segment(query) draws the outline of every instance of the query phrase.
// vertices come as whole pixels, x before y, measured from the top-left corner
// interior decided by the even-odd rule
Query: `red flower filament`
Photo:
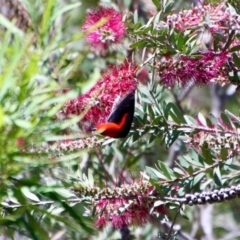
[[[122,16],[121,13],[113,8],[109,8],[101,6],[96,9],[92,10],[88,13],[86,17],[85,22],[82,27],[83,30],[88,30],[96,25],[101,19],[105,19],[106,21],[103,25],[94,30],[87,34],[86,39],[86,40],[93,48],[100,49],[104,48],[104,49],[108,48],[111,44],[119,43],[120,41],[124,36],[126,32],[125,26],[122,20]]]

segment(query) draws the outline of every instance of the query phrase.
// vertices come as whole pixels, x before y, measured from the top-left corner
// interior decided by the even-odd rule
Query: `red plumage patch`
[[[100,133],[105,136],[108,136],[114,138],[125,138],[128,134],[131,128],[132,123],[134,115],[135,101],[134,93],[130,92],[120,101],[108,117],[107,122],[98,124],[96,128],[96,130]]]

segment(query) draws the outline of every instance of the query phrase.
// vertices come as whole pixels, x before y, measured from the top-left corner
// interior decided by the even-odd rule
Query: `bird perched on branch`
[[[107,122],[98,124],[94,130],[99,133],[105,136],[107,136],[113,138],[125,138],[128,134],[130,130],[132,123],[134,114],[135,102],[134,92],[130,92],[125,95],[115,107],[108,117]]]

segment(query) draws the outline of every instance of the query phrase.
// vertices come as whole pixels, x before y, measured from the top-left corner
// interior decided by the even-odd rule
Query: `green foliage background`
[[[169,149],[177,138],[182,140],[197,133],[196,129],[187,128],[187,124],[191,123],[197,125],[195,118],[197,114],[210,126],[209,122],[215,123],[221,129],[221,123],[213,117],[208,119],[203,116],[211,111],[211,95],[208,87],[195,88],[189,98],[181,103],[182,110],[174,97],[183,90],[179,88],[169,90],[152,81],[146,86],[139,86],[137,94],[137,103],[133,129],[125,141],[102,139],[103,145],[93,149],[89,146],[82,150],[64,151],[57,149],[58,141],[83,136],[73,127],[83,116],[75,117],[67,121],[57,121],[56,114],[66,101],[86,92],[101,76],[100,72],[110,63],[120,63],[129,53],[125,50],[115,51],[104,58],[94,55],[84,41],[84,34],[80,29],[87,9],[97,5],[99,1],[91,1],[23,0],[31,21],[31,26],[26,28],[18,24],[18,16],[10,20],[2,15],[0,15],[0,132],[0,179],[1,183],[0,200],[1,214],[0,219],[1,235],[13,239],[121,239],[119,231],[110,228],[100,231],[95,228],[93,223],[95,219],[94,212],[86,216],[86,209],[91,209],[91,197],[86,197],[84,201],[71,190],[72,186],[80,185],[91,188],[97,186],[101,188],[108,186],[113,188],[140,179],[140,171],[149,176],[152,184],[164,195],[175,196],[176,191],[171,192],[176,184],[179,188],[178,193],[180,197],[189,192],[197,192],[219,188],[239,183],[239,155],[227,158],[227,149],[224,145],[219,151],[203,144],[200,150],[186,148],[183,140],[178,142],[179,153],[174,168],[168,166]],[[236,228],[227,229],[219,223],[224,218],[233,222],[235,227],[239,222],[239,199],[217,204],[212,215],[214,215],[213,227],[215,236],[219,239]],[[195,206],[183,208],[177,222],[184,232],[191,233],[193,222],[198,227],[194,236],[198,240],[205,234],[198,219],[201,209]],[[139,227],[131,228],[132,239],[165,239],[169,228],[158,225],[163,216],[159,216],[158,221]],[[141,59],[141,43],[136,40],[144,31],[140,32],[141,27],[147,24],[142,16],[132,15],[135,25],[128,22],[129,38],[125,44],[127,46],[134,42],[133,49],[137,52],[135,57]],[[239,112],[239,95],[234,95],[227,103],[226,107],[236,118]],[[177,203],[169,203],[169,214],[165,219],[172,221],[179,206]],[[131,1],[118,2],[106,1],[110,5],[132,10]],[[232,124],[239,129],[239,122],[232,122],[228,114],[222,113],[221,117],[226,124]],[[190,7],[190,1],[179,1],[176,8]],[[61,94],[61,89],[72,89],[67,94]],[[170,7],[172,1],[162,1],[165,5]],[[238,1],[230,3],[239,10]],[[71,135],[65,133],[66,127],[71,128]],[[218,161],[222,162],[218,165],[211,166]],[[176,40],[182,36],[176,34]],[[158,6],[158,1],[152,1]],[[123,173],[124,179],[119,177]],[[172,125],[168,125],[171,119]],[[179,235],[177,239],[183,239]],[[163,180],[160,184],[159,179]]]

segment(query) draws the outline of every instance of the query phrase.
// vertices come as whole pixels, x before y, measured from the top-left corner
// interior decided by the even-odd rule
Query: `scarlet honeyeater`
[[[103,72],[103,77],[86,93],[68,101],[63,108],[58,114],[58,118],[64,119],[72,115],[80,115],[84,113],[84,115],[78,123],[83,132],[88,132],[94,129],[106,136],[118,138],[125,137],[130,130],[134,112],[134,96],[137,86],[137,82],[135,76],[137,70],[137,66],[127,61],[119,65],[111,65],[107,70]],[[110,126],[113,132],[109,133],[110,129]],[[115,100],[120,98],[120,102]],[[108,127],[108,131],[106,131],[106,127]]]
[[[135,102],[134,92],[128,92],[120,101],[110,114],[107,120],[107,122],[98,124],[96,127],[97,132],[101,133],[102,135],[107,136],[114,138],[123,138],[127,136],[130,130],[132,123],[134,114],[134,110]]]

